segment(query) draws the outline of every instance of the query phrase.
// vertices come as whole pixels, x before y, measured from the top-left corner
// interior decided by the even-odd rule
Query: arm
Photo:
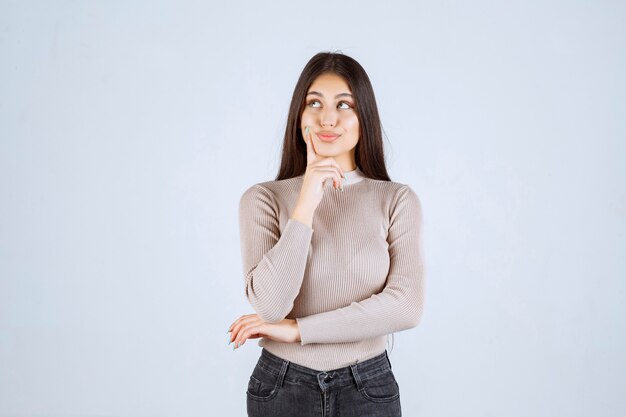
[[[262,186],[254,185],[244,192],[239,202],[239,216],[242,259],[245,282],[245,295],[260,318],[269,323],[277,323],[284,319],[291,310],[302,283],[310,247],[313,229],[306,224],[290,218],[281,234],[278,221],[277,205],[271,192]]]
[[[299,327],[301,344],[318,343],[334,343],[358,341],[416,327],[421,320],[424,295],[424,267],[422,237],[422,228],[423,220],[421,204],[417,194],[406,184],[399,191],[392,209],[388,234],[390,265],[386,285],[383,291],[359,302],[352,302],[349,306],[296,319]]]

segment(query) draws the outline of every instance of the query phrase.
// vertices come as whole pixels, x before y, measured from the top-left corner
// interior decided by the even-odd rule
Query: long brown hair
[[[307,165],[306,156],[306,146],[300,126],[302,114],[304,110],[307,91],[316,78],[323,73],[333,73],[339,75],[345,80],[352,92],[355,103],[355,109],[359,122],[360,136],[355,148],[355,161],[357,166],[367,178],[390,181],[385,164],[384,151],[382,139],[382,128],[373,89],[368,76],[363,68],[355,59],[338,52],[320,52],[311,58],[304,68],[297,82],[292,96],[284,138],[280,168],[275,181],[290,178],[304,174]]]

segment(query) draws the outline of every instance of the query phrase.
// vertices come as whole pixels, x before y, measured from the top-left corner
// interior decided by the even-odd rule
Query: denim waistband
[[[345,367],[327,371],[318,371],[286,360],[275,355],[263,347],[257,365],[267,371],[280,378],[282,383],[282,378],[294,382],[305,383],[326,388],[333,386],[340,387],[355,384],[361,387],[362,381],[384,372],[391,370],[391,364],[386,350],[382,353],[374,357],[368,359],[362,362],[358,362]]]

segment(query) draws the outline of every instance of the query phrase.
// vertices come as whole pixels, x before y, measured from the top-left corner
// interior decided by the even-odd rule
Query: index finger
[[[307,148],[307,164],[317,161],[318,157],[317,153],[316,153],[310,133],[310,129],[308,125],[305,128],[305,140]]]

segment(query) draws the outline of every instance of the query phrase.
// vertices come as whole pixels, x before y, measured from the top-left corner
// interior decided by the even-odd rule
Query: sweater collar
[[[344,178],[343,185],[347,185],[356,183],[362,181],[365,177],[362,172],[357,166],[354,170],[350,171],[344,171]]]
[[[361,181],[366,178],[362,171],[357,167],[350,171],[344,171],[344,179],[342,182],[343,185],[349,185],[357,183]],[[333,184],[332,181],[326,181],[327,187],[332,187]],[[302,174],[298,177],[303,178],[304,174]]]

